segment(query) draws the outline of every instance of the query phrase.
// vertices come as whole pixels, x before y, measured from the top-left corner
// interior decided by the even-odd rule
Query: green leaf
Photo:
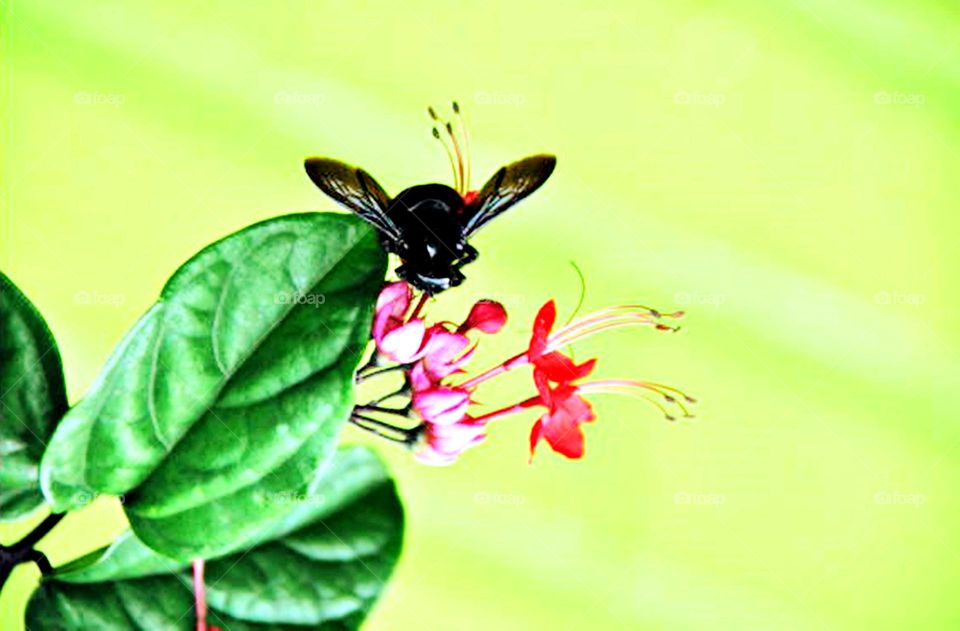
[[[43,502],[38,479],[39,462],[55,425],[68,409],[61,361],[56,342],[39,312],[6,276],[0,273],[0,520],[16,520],[37,509]]]
[[[206,584],[210,623],[231,630],[291,629],[357,629],[383,589],[397,561],[402,543],[403,510],[393,484],[375,455],[365,448],[353,447],[339,449],[321,482],[322,493],[301,498],[287,498],[297,509],[272,537],[248,550],[207,562]],[[153,552],[128,533],[111,546],[74,562],[44,581],[32,597],[26,613],[26,626],[31,629],[192,629],[194,624],[192,586],[188,563],[178,563]]]
[[[157,304],[144,315],[114,353],[87,397],[70,411],[59,426],[42,461],[40,482],[55,511],[77,508],[97,493],[125,495],[125,509],[137,536],[149,546],[173,558],[211,557],[236,550],[291,509],[266,499],[279,493],[308,494],[315,486],[353,404],[353,373],[368,340],[372,307],[385,272],[385,257],[372,230],[350,215],[310,213],[280,217],[256,224],[207,247],[179,269],[166,285]]]

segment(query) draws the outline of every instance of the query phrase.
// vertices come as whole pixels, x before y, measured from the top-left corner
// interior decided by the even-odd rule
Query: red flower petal
[[[541,438],[542,432],[542,422],[538,419],[532,427],[529,440],[530,448],[530,459],[532,462],[536,447]]]
[[[596,364],[597,359],[590,359],[578,365],[574,363],[572,359],[556,351],[541,356],[534,361],[535,366],[547,375],[550,380],[559,383],[567,383],[584,378],[591,373]]]
[[[500,331],[507,321],[507,314],[504,308],[500,303],[490,300],[481,300],[474,304],[467,318],[457,330],[458,333],[465,333],[473,329],[477,329],[485,333],[494,334]]]
[[[543,404],[549,408],[552,406],[553,392],[549,384],[549,378],[547,374],[540,370],[535,368],[533,374],[534,382]]]
[[[554,450],[571,459],[580,459],[584,452],[584,437],[578,422],[573,418],[561,411],[557,413],[548,413],[544,418],[548,420],[542,424],[542,431],[543,437]]]
[[[547,343],[547,339],[555,323],[556,317],[556,307],[554,301],[550,300],[541,307],[535,318],[532,335],[528,351],[528,356],[531,361],[534,361],[541,356],[546,348]]]

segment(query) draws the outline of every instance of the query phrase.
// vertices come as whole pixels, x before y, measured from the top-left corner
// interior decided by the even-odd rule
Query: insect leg
[[[477,259],[478,255],[478,251],[471,245],[467,244],[464,250],[464,254],[458,263],[458,267],[472,262]]]

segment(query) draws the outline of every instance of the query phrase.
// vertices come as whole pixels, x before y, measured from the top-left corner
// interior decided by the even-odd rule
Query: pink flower
[[[421,463],[436,466],[445,466],[454,463],[466,450],[479,444],[485,440],[485,433],[486,423],[469,417],[464,417],[458,422],[447,425],[433,423],[427,424],[422,445],[414,455]]]
[[[423,319],[407,318],[412,299],[412,289],[406,282],[397,282],[386,285],[380,294],[377,301],[372,329],[372,335],[378,352],[389,360],[402,364],[411,363],[419,357],[424,344],[426,329]]]
[[[629,305],[595,312],[555,330],[556,318],[556,304],[551,300],[543,305],[534,319],[531,338],[527,349],[458,386],[471,391],[482,383],[502,373],[530,363],[533,367],[533,378],[537,394],[529,399],[477,418],[488,421],[522,412],[533,407],[547,408],[533,425],[530,436],[531,459],[540,441],[544,439],[554,451],[572,459],[580,459],[584,453],[584,436],[580,425],[597,419],[592,405],[581,395],[592,392],[631,394],[646,399],[663,411],[668,419],[673,419],[662,403],[640,392],[651,392],[661,397],[664,402],[678,406],[685,416],[690,416],[678,396],[692,403],[693,399],[673,388],[649,382],[625,380],[604,380],[580,382],[593,372],[598,359],[590,359],[578,364],[559,350],[570,344],[610,328],[639,324],[652,326],[658,330],[677,330],[661,320],[665,318],[679,318],[683,313],[663,314],[646,307]]]
[[[450,425],[461,421],[465,416],[470,402],[469,393],[462,389],[439,385],[418,390],[414,389],[412,396],[413,407],[424,421],[432,425]]]
[[[459,382],[454,377],[464,374],[477,346],[467,335],[474,330],[493,335],[503,329],[508,317],[502,305],[489,299],[476,302],[462,323],[440,322],[429,325],[419,316],[427,297],[422,295],[412,313],[413,293],[409,285],[403,282],[387,284],[378,300],[372,330],[379,354],[399,364],[367,375],[399,369],[405,373],[405,387],[389,396],[410,395],[409,405],[402,408],[382,408],[376,403],[358,407],[357,412],[399,415],[408,418],[414,413],[422,422],[417,428],[405,429],[355,412],[354,421],[369,431],[408,445],[420,441],[415,457],[427,465],[449,465],[467,450],[483,442],[490,422],[538,408],[544,409],[531,428],[529,444],[531,460],[541,440],[566,458],[577,459],[584,455],[583,424],[596,420],[596,415],[585,395],[593,393],[627,394],[649,401],[670,420],[675,419],[668,408],[673,407],[690,417],[685,403],[696,402],[680,390],[653,382],[630,380],[587,380],[597,365],[596,357],[579,363],[561,351],[568,345],[609,329],[635,325],[650,326],[657,330],[676,331],[678,327],[665,321],[683,316],[682,312],[666,314],[642,305],[626,305],[597,311],[556,328],[556,305],[551,299],[540,308],[534,320],[528,347],[492,368]],[[515,404],[479,415],[472,412],[472,393],[487,380],[530,364],[536,394]]]

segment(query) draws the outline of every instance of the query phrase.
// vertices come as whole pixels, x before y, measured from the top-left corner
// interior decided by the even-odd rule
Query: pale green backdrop
[[[497,426],[489,442],[449,470],[419,467],[402,451],[383,444],[408,506],[409,531],[402,563],[367,627],[372,630],[775,629],[960,629],[957,484],[960,479],[958,265],[960,11],[949,2],[902,0],[527,2],[75,2],[7,0],[3,18],[4,163],[0,266],[37,302],[61,344],[72,401],[81,398],[116,341],[153,300],[173,268],[211,240],[253,222],[285,212],[332,208],[301,172],[303,157],[321,153],[364,165],[392,192],[414,183],[450,180],[445,159],[430,137],[424,105],[459,97],[471,123],[476,180],[526,153],[554,151],[560,163],[550,185],[475,238],[482,257],[467,269],[468,284],[444,295],[436,310],[458,315],[479,295],[502,299],[513,316],[507,331],[482,349],[479,365],[520,347],[537,306],[554,295],[568,314],[580,288],[570,260],[580,265],[587,281],[586,308],[636,301],[690,312],[679,335],[627,330],[581,344],[578,357],[602,356],[599,375],[650,378],[684,386],[703,400],[697,421],[673,426],[633,399],[598,399],[599,421],[588,428],[587,459],[572,463],[544,450],[532,467],[526,461],[527,418]],[[104,499],[66,521],[43,545],[56,563],[107,542],[123,527],[117,502]],[[14,630],[37,571],[23,566],[1,600],[0,628]],[[530,389],[522,378],[483,396],[488,403],[508,402]],[[26,529],[0,526],[4,543]]]

